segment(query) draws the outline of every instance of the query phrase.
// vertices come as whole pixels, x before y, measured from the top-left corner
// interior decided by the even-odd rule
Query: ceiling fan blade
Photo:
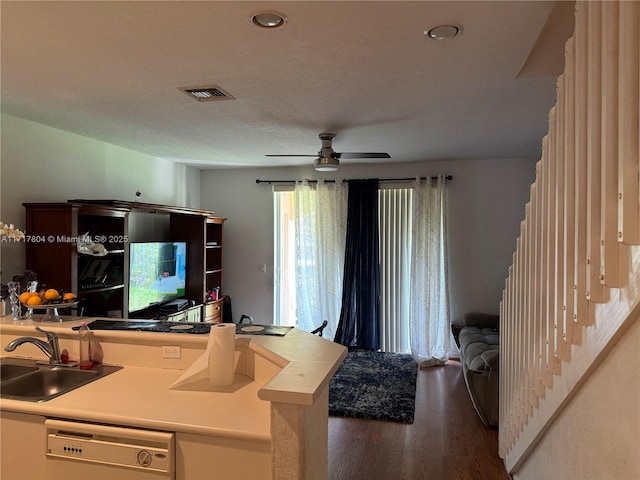
[[[345,159],[349,159],[370,158],[391,158],[388,153],[375,153],[353,152],[344,152],[340,153],[336,153],[334,158]]]
[[[299,154],[267,154],[264,156],[269,157],[318,157],[318,154],[311,155]]]

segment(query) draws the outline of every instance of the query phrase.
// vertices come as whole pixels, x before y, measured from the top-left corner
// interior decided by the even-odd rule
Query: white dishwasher
[[[47,480],[72,480],[76,479],[109,480],[119,479],[134,480],[175,480],[175,442],[173,433],[111,426],[63,420],[46,419],[45,424],[47,437],[46,468]]]

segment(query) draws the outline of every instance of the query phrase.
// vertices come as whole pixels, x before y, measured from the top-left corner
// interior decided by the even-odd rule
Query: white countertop
[[[251,375],[237,374],[233,386],[223,388],[210,386],[206,379],[173,389],[169,388],[192,362],[204,352],[209,335],[124,331],[94,331],[104,350],[106,363],[124,365],[123,369],[46,402],[38,403],[0,398],[0,408],[4,410],[88,421],[198,434],[270,441],[270,402],[313,405],[346,355],[346,347],[294,328],[284,337],[256,335],[236,335],[236,349],[245,348],[266,361],[267,376],[251,371]],[[58,333],[61,348],[67,348],[72,359],[77,351],[77,333],[70,328],[79,324],[81,319],[70,317],[59,323],[43,323],[31,321],[14,322],[10,315],[0,318],[0,339],[2,347],[17,336],[43,336],[34,330],[35,325]],[[2,357],[21,356],[44,358],[43,353],[30,345],[22,345],[12,353],[2,352]],[[159,353],[162,345],[180,345],[183,353],[181,360],[164,360]],[[267,378],[263,386],[259,378]]]

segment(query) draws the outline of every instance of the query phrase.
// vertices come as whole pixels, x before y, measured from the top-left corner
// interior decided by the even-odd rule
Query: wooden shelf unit
[[[211,216],[206,219],[205,250],[205,293],[210,294],[215,288],[219,292],[216,300],[205,302],[204,317],[205,321],[213,323],[218,323],[222,321],[223,296],[222,292],[223,280],[223,226],[226,219],[218,217]]]
[[[25,203],[26,213],[26,268],[35,271],[38,276],[39,288],[54,288],[76,293],[80,302],[78,309],[85,315],[105,315],[122,313],[127,301],[127,291],[124,280],[128,277],[127,224],[128,209],[90,205],[68,202],[39,204]],[[109,253],[101,258],[77,253],[78,240],[86,235],[94,242],[103,244]],[[87,281],[92,274],[101,276],[100,281]]]
[[[206,222],[206,247],[205,272],[206,280],[205,284],[207,293],[216,288],[221,290],[223,282],[223,224],[225,219],[214,217],[209,217]]]
[[[185,297],[201,306],[207,305],[207,292],[217,286],[222,299],[223,275],[222,225],[226,219],[214,216],[212,212],[181,207],[111,200],[70,200],[65,203],[23,203],[26,210],[26,268],[37,272],[40,287],[44,285],[76,293],[80,301],[78,308],[87,316],[113,316],[127,318],[128,312],[129,268],[129,232],[137,231],[130,223],[134,217],[130,212],[143,212],[168,217],[168,238],[153,238],[147,241],[183,241],[187,243],[187,279],[185,287]],[[109,253],[101,257],[77,253],[77,239],[86,234],[95,242],[103,244]],[[201,318],[205,319],[221,318],[222,301],[214,302],[219,309],[203,308]]]

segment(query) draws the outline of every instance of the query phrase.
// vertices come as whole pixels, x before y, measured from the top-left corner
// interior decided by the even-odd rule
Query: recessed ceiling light
[[[441,25],[425,31],[424,34],[430,38],[436,40],[442,40],[451,39],[458,35],[462,31],[461,27],[453,25]]]
[[[273,11],[261,11],[254,14],[250,17],[253,24],[261,28],[274,29],[283,27],[287,22],[287,17],[283,14],[279,12]]]

